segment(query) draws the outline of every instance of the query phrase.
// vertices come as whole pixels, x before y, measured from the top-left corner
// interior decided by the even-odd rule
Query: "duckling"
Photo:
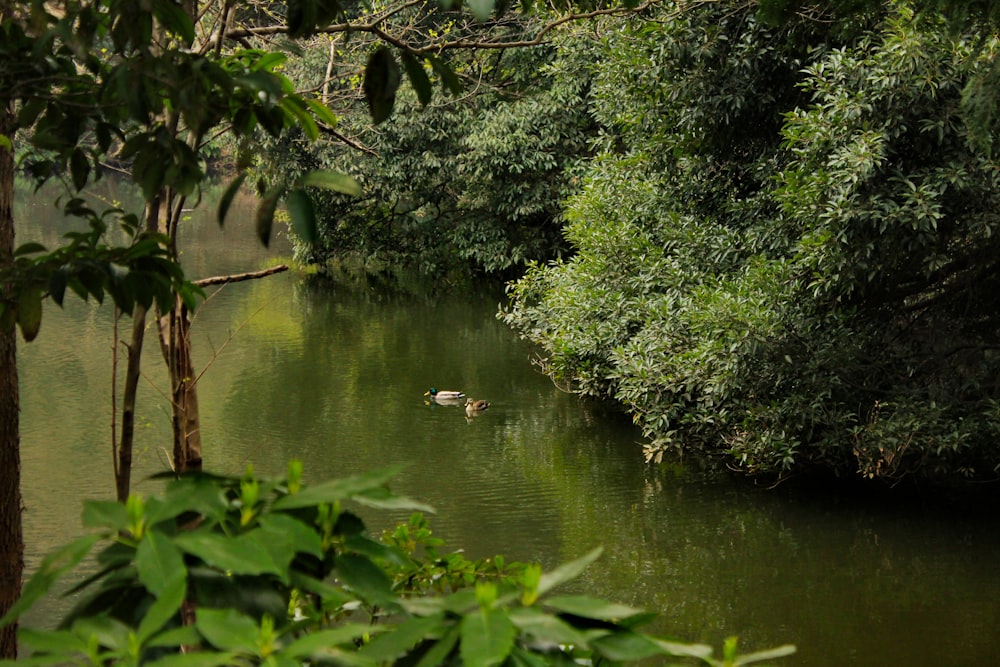
[[[474,400],[471,398],[467,398],[465,406],[467,415],[476,414],[490,408],[490,403],[485,400]]]
[[[465,397],[464,393],[460,391],[439,390],[433,387],[423,394],[426,396],[430,396],[431,400],[436,401],[456,401]]]

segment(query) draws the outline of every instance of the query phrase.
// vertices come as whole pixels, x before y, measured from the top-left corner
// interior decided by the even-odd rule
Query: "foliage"
[[[110,664],[207,665],[238,664],[421,664],[518,665],[567,664],[584,659],[616,664],[657,656],[692,659],[707,665],[735,665],[779,658],[795,651],[791,646],[739,657],[734,639],[726,643],[721,660],[712,657],[711,647],[661,640],[638,630],[651,616],[633,608],[580,595],[554,595],[553,590],[576,576],[600,554],[598,550],[545,574],[535,565],[505,566],[502,560],[473,564],[454,554],[442,559],[422,517],[416,516],[380,542],[367,537],[362,520],[349,506],[397,510],[427,508],[391,493],[384,485],[395,471],[383,470],[308,486],[301,482],[301,465],[293,462],[285,479],[267,481],[249,471],[243,477],[188,476],[171,482],[162,496],[145,499],[132,495],[127,503],[89,502],[84,509],[84,523],[98,530],[49,555],[26,586],[22,599],[4,622],[23,612],[100,543],[106,544],[95,556],[100,570],[77,586],[77,592],[91,589],[55,630],[20,629],[21,640],[34,651],[31,664]],[[424,561],[413,554],[419,546],[427,550]]]
[[[997,43],[972,33],[955,35],[948,23],[897,3],[889,15],[822,24],[793,18],[776,27],[758,22],[752,11],[721,3],[667,17],[609,41],[597,77],[595,114],[614,130],[587,175],[583,192],[569,200],[567,234],[578,254],[570,261],[534,268],[514,286],[505,319],[545,349],[548,372],[581,392],[618,398],[652,439],[646,456],[657,461],[672,448],[709,450],[749,472],[786,473],[815,466],[881,479],[991,477],[997,473],[995,270],[997,165],[977,137],[968,113],[968,91],[992,76]]]
[[[442,99],[425,106],[417,90],[401,89],[397,103],[403,111],[374,129],[363,129],[356,114],[341,117],[341,128],[354,130],[354,138],[369,150],[362,152],[334,143],[303,144],[292,137],[276,146],[281,173],[294,175],[298,169],[338,165],[365,184],[365,198],[326,196],[319,200],[319,221],[316,239],[296,239],[297,258],[323,266],[354,257],[371,264],[415,267],[430,275],[445,276],[454,271],[470,271],[500,276],[517,274],[528,260],[552,258],[564,253],[560,200],[573,190],[575,179],[597,128],[588,112],[589,69],[593,56],[593,39],[581,30],[565,32],[553,40],[563,48],[546,45],[504,52],[465,54],[451,58],[451,65],[470,91],[454,101]],[[508,39],[529,38],[538,25],[528,20],[507,29]],[[276,165],[269,161],[265,173],[274,174]]]

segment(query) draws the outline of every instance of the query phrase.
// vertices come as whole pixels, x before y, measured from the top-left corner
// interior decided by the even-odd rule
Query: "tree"
[[[779,475],[814,469],[895,482],[908,475],[925,479],[994,478],[998,469],[993,303],[996,166],[968,99],[992,79],[996,45],[989,32],[967,24],[959,34],[940,14],[898,3],[889,10],[817,21],[807,14],[765,23],[752,8],[719,3],[643,25],[610,45],[598,75],[597,114],[613,131],[587,176],[583,192],[569,201],[567,234],[578,254],[571,261],[533,269],[515,288],[507,320],[545,348],[549,372],[580,392],[620,399],[651,439],[646,456],[655,461],[674,449],[707,451],[746,471]]]

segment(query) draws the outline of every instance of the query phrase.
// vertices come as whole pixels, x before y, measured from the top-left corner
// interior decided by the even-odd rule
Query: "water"
[[[322,284],[292,271],[261,280],[228,285],[199,309],[194,325],[196,365],[204,369],[200,389],[206,468],[238,475],[250,464],[264,474],[281,474],[289,458],[300,458],[313,481],[399,463],[407,466],[392,486],[398,491],[435,507],[431,525],[438,537],[474,558],[502,553],[510,559],[539,561],[549,568],[603,544],[606,553],[576,584],[575,589],[661,612],[653,629],[666,637],[719,644],[734,634],[748,650],[795,642],[800,652],[780,665],[990,665],[1000,663],[1000,512],[985,503],[975,512],[941,509],[910,499],[878,503],[831,488],[761,488],[735,478],[706,476],[680,465],[649,468],[641,462],[641,435],[612,407],[588,403],[558,390],[531,364],[532,350],[494,318],[502,294],[487,290],[453,293],[387,291],[374,286]],[[65,310],[47,306],[39,339],[21,347],[23,480],[28,568],[35,567],[44,553],[80,533],[79,515],[82,499],[113,497],[110,423],[113,310],[67,299]],[[181,241],[185,269],[195,278],[254,270],[281,260],[289,248],[281,236],[266,250],[254,241],[252,201],[235,204],[224,231],[217,227],[211,209],[191,214]],[[151,494],[157,487],[143,478],[165,469],[170,438],[166,385],[158,350],[149,336],[139,410],[134,488]],[[21,242],[34,238],[53,245],[64,227],[46,197],[20,198]],[[493,402],[490,410],[470,420],[460,407],[429,405],[422,394],[430,387],[458,389]],[[48,624],[66,604],[52,600],[33,612],[31,622]],[[366,517],[375,531],[388,526],[400,516],[373,514]],[[130,199],[111,189],[105,196]]]

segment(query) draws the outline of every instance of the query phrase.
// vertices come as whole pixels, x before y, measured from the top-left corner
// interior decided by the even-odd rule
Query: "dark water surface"
[[[436,534],[474,558],[498,554],[552,567],[603,544],[605,553],[577,584],[577,589],[661,612],[655,632],[681,640],[720,643],[735,634],[747,650],[794,642],[800,653],[780,665],[1000,665],[1000,511],[994,506],[974,512],[935,508],[918,501],[871,502],[830,488],[785,486],[769,491],[735,479],[707,478],[673,465],[653,469],[642,464],[640,434],[614,409],[588,403],[559,391],[531,364],[532,350],[494,318],[502,293],[402,294],[369,287],[322,284],[292,271],[269,278],[226,286],[199,309],[194,325],[196,365],[205,369],[199,383],[207,470],[239,474],[251,463],[261,473],[281,474],[290,458],[302,459],[312,481],[399,463],[408,464],[393,488],[436,507],[430,522]],[[40,337],[21,347],[23,482],[28,569],[48,551],[81,533],[79,515],[82,499],[113,497],[110,415],[113,309],[69,300],[64,311],[47,305]],[[185,270],[194,278],[254,270],[280,260],[289,248],[279,237],[268,251],[254,241],[250,202],[242,202],[221,232],[208,208],[187,221],[182,241]],[[142,478],[165,469],[170,437],[166,384],[156,346],[148,343],[137,434],[136,489],[149,494],[157,489]],[[38,239],[52,246],[66,227],[45,197],[21,198],[19,242]],[[493,408],[470,421],[459,407],[428,405],[422,395],[431,385],[491,400]],[[54,601],[33,611],[31,621],[45,624],[64,607]],[[387,527],[399,517],[369,516],[373,528]]]

